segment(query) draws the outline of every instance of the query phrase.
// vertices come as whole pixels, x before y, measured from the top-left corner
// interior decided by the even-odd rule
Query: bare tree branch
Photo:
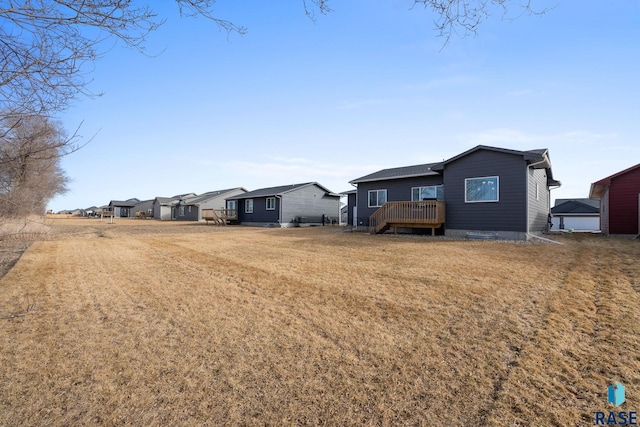
[[[479,26],[496,11],[500,12],[504,18],[510,10],[515,8],[520,9],[519,15],[525,14],[536,15],[540,15],[546,13],[547,9],[536,11],[532,6],[530,0],[414,0],[413,7],[420,5],[429,10],[435,15],[434,22],[435,29],[441,37],[445,38],[445,46],[454,34],[464,37],[470,34],[477,34]]]
[[[133,0],[0,0],[0,110],[10,109],[38,114],[50,113],[64,109],[75,96],[86,91],[90,67],[101,54],[100,48],[106,39],[115,39],[144,53],[147,37],[164,22],[150,7]],[[227,32],[246,33],[245,28],[213,15],[214,0],[176,0],[182,16],[203,16]]]

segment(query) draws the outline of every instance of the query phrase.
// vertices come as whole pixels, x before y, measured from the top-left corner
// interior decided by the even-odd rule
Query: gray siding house
[[[304,183],[259,189],[236,196],[227,198],[226,209],[237,209],[237,219],[240,224],[245,225],[287,227],[305,225],[320,225],[332,220],[337,221],[339,217],[340,203],[340,195],[332,192],[317,182]]]
[[[478,146],[442,162],[387,169],[354,180],[350,183],[357,186],[356,205],[349,208],[355,212],[352,225],[381,233],[392,227],[427,227],[442,230],[446,236],[463,237],[474,235],[514,239],[524,239],[548,230],[550,206],[550,189],[561,184],[553,178],[548,150],[544,149],[524,151],[485,146]]]
[[[178,210],[176,207],[179,201],[189,198],[196,197],[196,193],[186,193],[184,194],[176,195],[172,197],[156,197],[153,202],[153,218],[163,220],[178,220]]]
[[[179,196],[175,196],[173,197],[156,197],[153,202],[153,218],[160,220],[172,220],[172,207],[176,204],[179,199]]]
[[[240,186],[236,188],[208,192],[200,195],[182,198],[178,200],[174,207],[176,220],[193,221],[202,221],[202,209],[225,209],[226,203],[226,199],[232,197],[242,195],[248,191]]]
[[[135,217],[135,212],[134,210],[135,206],[141,202],[138,198],[132,198],[124,201],[111,200],[108,206],[108,209],[114,212],[114,217],[122,218]]]
[[[184,221],[198,221],[202,220],[202,209],[224,209],[227,198],[242,194],[248,191],[240,186],[236,188],[212,191],[198,195],[194,193],[190,193],[168,197],[156,197],[153,203],[153,216],[155,219]]]
[[[154,200],[146,200],[140,202],[133,207],[131,211],[131,217],[137,217],[138,212],[143,213],[145,217],[152,217],[153,213],[153,206]]]

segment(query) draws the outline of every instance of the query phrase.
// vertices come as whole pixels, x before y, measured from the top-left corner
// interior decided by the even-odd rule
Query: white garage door
[[[564,217],[564,230],[581,230],[596,231],[600,230],[599,217]],[[553,217],[552,220],[553,225],[552,229],[556,230],[560,229],[560,217]]]

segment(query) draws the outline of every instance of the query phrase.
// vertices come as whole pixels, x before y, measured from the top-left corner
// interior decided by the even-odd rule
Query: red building
[[[639,213],[640,197],[640,164],[634,166],[605,178],[591,184],[590,193],[590,198],[597,198],[601,200],[600,225],[602,233],[612,235],[638,235],[640,219]]]

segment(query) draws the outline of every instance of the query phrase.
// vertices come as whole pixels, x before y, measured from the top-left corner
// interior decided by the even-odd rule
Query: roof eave
[[[434,172],[429,172],[427,173],[402,175],[390,177],[385,177],[369,179],[365,179],[361,178],[349,181],[350,184],[356,184],[366,182],[370,182],[385,181],[392,180],[409,178],[427,176],[436,176],[441,174]]]

